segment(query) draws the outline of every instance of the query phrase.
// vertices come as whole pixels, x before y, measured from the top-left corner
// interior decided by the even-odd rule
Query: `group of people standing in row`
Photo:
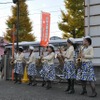
[[[68,80],[68,86],[66,90],[64,91],[67,92],[69,94],[74,94],[75,92],[74,85],[74,81],[77,80],[81,81],[82,87],[82,92],[79,94],[83,95],[88,93],[87,92],[86,85],[88,81],[91,87],[92,93],[90,96],[91,97],[96,97],[97,95],[97,93],[95,89],[95,84],[96,78],[94,73],[94,69],[92,64],[93,52],[93,47],[91,46],[92,42],[91,38],[88,36],[83,39],[83,46],[82,51],[79,56],[82,60],[82,64],[77,70],[77,74],[76,72],[76,68],[74,62],[74,40],[73,38],[69,38],[67,41],[66,46],[69,48],[65,51],[61,51],[61,52],[57,54],[57,57],[63,57],[64,59],[64,63],[63,74],[65,79]],[[56,77],[55,67],[54,63],[55,55],[55,48],[54,46],[50,44],[47,48],[47,52],[48,52],[46,56],[42,55],[41,56],[42,68],[39,72],[43,80],[42,84],[42,88],[44,85],[48,89],[52,88],[52,82]],[[33,86],[37,85],[36,78],[37,73],[36,64],[36,57],[34,51],[34,47],[30,46],[29,49],[30,51],[29,60],[27,61],[26,62],[28,66],[27,69],[29,80],[28,86],[29,85],[33,85]],[[19,48],[19,49],[14,61],[15,65],[14,69],[15,77],[15,83],[19,82],[20,83],[21,83],[21,79],[23,74],[23,61],[25,60],[24,57],[23,48]]]

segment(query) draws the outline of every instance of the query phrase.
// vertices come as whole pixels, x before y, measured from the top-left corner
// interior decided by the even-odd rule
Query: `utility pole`
[[[17,31],[16,32],[17,44],[17,50],[18,52],[19,45],[18,44],[19,40],[18,35],[19,37],[19,0],[13,0],[13,3],[16,4],[17,4],[17,18],[16,27]]]

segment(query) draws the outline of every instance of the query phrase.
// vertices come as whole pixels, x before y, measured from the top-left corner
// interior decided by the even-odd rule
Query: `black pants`
[[[68,79],[68,86],[67,90],[69,91],[70,90],[74,91],[74,79]]]
[[[29,80],[29,83],[32,83],[33,81],[33,80],[32,76],[28,76]]]
[[[15,82],[19,82],[17,81],[21,82],[22,76],[23,75],[15,73],[14,75],[15,79]]]
[[[92,92],[92,93],[96,93],[95,84],[94,82],[90,81],[89,84],[91,88]],[[87,91],[86,90],[87,81],[81,81],[82,85],[82,87],[83,91]]]

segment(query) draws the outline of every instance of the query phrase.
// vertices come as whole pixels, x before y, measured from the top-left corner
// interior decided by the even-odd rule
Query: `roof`
[[[28,46],[32,45],[36,46],[40,46],[40,42],[39,41],[35,41],[29,42],[25,41],[23,42],[19,42],[19,46]],[[67,40],[65,39],[58,39],[56,40],[51,40],[50,39],[49,44],[59,45],[64,43],[65,44]],[[75,41],[77,43],[79,43],[83,41],[83,38],[76,38]],[[8,43],[7,45],[4,46],[11,47],[12,45],[12,43]],[[18,44],[14,43],[15,46]]]
[[[5,37],[0,37],[0,46],[4,46],[8,44],[9,42],[8,41],[3,38]]]
[[[62,39],[62,38],[57,36],[53,36],[49,39],[51,40],[55,40]]]

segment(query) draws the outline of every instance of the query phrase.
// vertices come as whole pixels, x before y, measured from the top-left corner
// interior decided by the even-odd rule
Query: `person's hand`
[[[30,62],[26,62],[27,66],[29,63]]]
[[[63,54],[63,50],[61,49],[60,48],[60,53]]]
[[[43,58],[43,55],[41,55],[40,58]]]
[[[57,57],[61,57],[61,54],[57,54]]]
[[[83,59],[85,57],[83,53],[81,56]]]

